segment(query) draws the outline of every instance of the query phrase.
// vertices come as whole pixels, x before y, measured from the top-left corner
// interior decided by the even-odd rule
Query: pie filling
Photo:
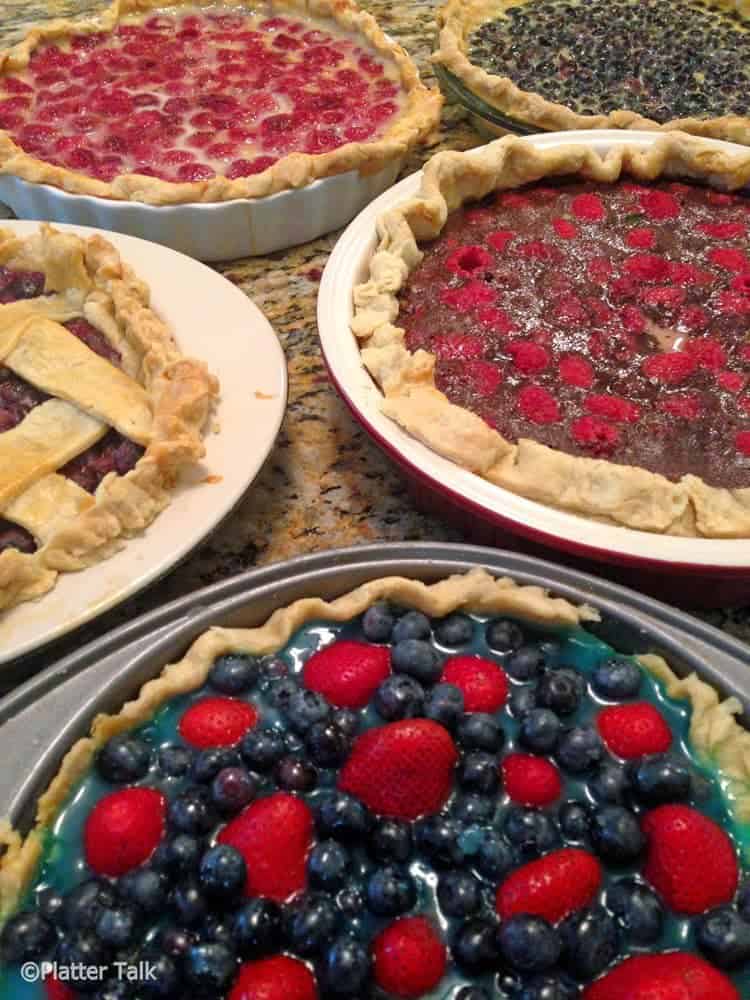
[[[685,183],[661,182],[647,185],[621,181],[610,185],[584,182],[537,185],[503,193],[452,214],[439,238],[424,246],[424,258],[401,291],[399,317],[410,350],[424,349],[436,356],[435,382],[451,401],[474,412],[512,442],[525,437],[576,456],[593,457],[646,469],[675,481],[691,472],[715,487],[750,487],[750,249],[748,200]]]
[[[510,77],[520,88],[569,107],[581,114],[598,114],[624,108],[660,122],[684,117],[747,113],[746,91],[750,77],[750,34],[739,14],[691,0],[622,0],[583,2],[576,0],[531,0],[507,8],[506,15],[482,25],[470,36],[468,55],[472,62],[494,74]]]
[[[274,658],[227,654],[215,661],[205,688],[169,701],[148,723],[107,743],[59,813],[22,912],[6,925],[0,943],[8,963],[4,990],[16,1000],[45,997],[44,985],[21,980],[20,962],[56,957],[69,993],[48,981],[48,997],[74,999],[90,964],[115,978],[115,961],[157,963],[158,985],[104,983],[101,995],[130,998],[205,996],[235,1000],[334,1000],[338,997],[428,997],[434,1000],[588,1000],[589,984],[632,955],[690,952],[686,962],[708,970],[717,991],[683,995],[739,1000],[750,986],[750,897],[738,859],[749,833],[732,822],[717,775],[698,758],[689,743],[690,707],[669,697],[651,675],[584,629],[540,631],[511,620],[458,613],[437,621],[381,603],[350,622],[316,621],[301,628]],[[673,831],[667,881],[657,862],[661,822],[672,810],[716,843],[713,858],[701,856],[699,839],[680,847],[684,828]],[[525,879],[541,856],[549,866],[572,852],[589,876],[535,891]],[[282,954],[296,963],[299,991],[264,977],[265,960]],[[395,726],[401,735],[378,765],[351,767]],[[450,752],[447,779],[427,813],[401,786],[411,784],[414,796],[433,796],[446,746]],[[402,918],[417,918],[420,946],[401,939]],[[507,923],[530,932],[530,952],[513,945]],[[729,937],[722,937],[703,907],[722,912]],[[417,733],[428,733],[435,747],[421,756]],[[701,950],[724,971],[699,960]],[[695,866],[706,865],[696,889]]]
[[[404,97],[396,67],[384,63],[374,50],[329,22],[275,15],[272,6],[260,4],[245,10],[188,6],[125,18],[112,33],[78,34],[42,44],[34,50],[27,70],[0,78],[0,123],[23,150],[45,161],[107,181],[121,174],[140,173],[175,182],[200,181],[219,175],[234,179],[259,173],[290,152],[322,154],[349,143],[373,140],[383,135],[403,107]]]

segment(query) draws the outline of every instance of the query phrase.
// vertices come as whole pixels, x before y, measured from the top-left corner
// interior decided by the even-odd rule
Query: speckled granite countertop
[[[460,541],[464,536],[438,519],[419,513],[398,473],[358,427],[328,381],[317,339],[315,307],[319,278],[338,234],[333,234],[312,243],[267,257],[228,262],[215,268],[250,296],[274,325],[287,356],[290,374],[288,411],[274,452],[249,493],[229,519],[165,580],[50,649],[24,661],[22,672],[39,669],[64,653],[147,610],[249,568],[313,551],[382,540]],[[438,0],[363,0],[362,5],[376,16],[383,28],[401,42],[416,60],[426,81],[434,79],[428,61],[434,34],[433,17]],[[104,5],[86,0],[0,0],[0,44],[11,41],[19,28],[39,18],[83,14]],[[403,173],[412,173],[430,153],[438,149],[465,149],[483,142],[456,107],[448,105],[444,111],[442,131],[435,146],[411,158]],[[709,620],[750,641],[750,608],[712,613]]]

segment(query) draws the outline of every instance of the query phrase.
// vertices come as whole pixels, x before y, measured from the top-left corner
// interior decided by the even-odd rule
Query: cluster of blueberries
[[[3,959],[18,963],[53,954],[62,965],[148,960],[157,974],[147,982],[77,983],[79,991],[98,1000],[225,996],[239,962],[287,950],[313,963],[324,998],[375,997],[369,943],[379,925],[411,911],[440,911],[458,978],[476,985],[456,986],[452,1000],[575,1000],[584,982],[598,975],[624,950],[648,948],[663,937],[669,918],[655,893],[635,875],[608,879],[604,901],[573,914],[555,928],[539,917],[519,915],[500,923],[495,914],[494,889],[517,866],[563,845],[587,847],[606,865],[622,868],[639,857],[644,846],[637,815],[642,807],[700,797],[703,780],[678,753],[655,755],[626,766],[609,756],[593,724],[570,719],[586,701],[632,699],[644,680],[635,662],[617,656],[599,663],[588,683],[573,667],[561,665],[561,645],[552,638],[526,636],[517,623],[499,618],[484,625],[460,613],[432,623],[425,615],[377,603],[363,615],[358,634],[375,643],[391,642],[393,672],[379,687],[369,708],[360,712],[334,708],[320,694],[304,689],[281,661],[230,654],[216,659],[208,684],[220,694],[252,697],[276,709],[284,723],[251,729],[237,747],[195,750],[176,743],[154,748],[140,732],[111,738],[96,758],[97,773],[110,784],[131,785],[147,778],[168,792],[168,833],[146,865],[117,879],[90,878],[63,895],[48,887],[37,892],[35,906],[8,921],[0,941]],[[413,717],[428,717],[449,729],[461,753],[454,794],[442,813],[411,823],[372,815],[360,801],[335,789],[335,778],[367,716],[375,724]],[[316,818],[316,842],[308,860],[308,890],[286,905],[242,895],[247,870],[241,853],[212,839],[218,827],[260,795],[280,788],[305,796]],[[499,778],[500,752],[510,745],[554,759],[568,777],[585,783],[584,795],[545,810],[514,805],[503,799]],[[487,646],[513,682],[507,707],[497,714],[465,713],[460,689],[440,682],[444,652],[466,649],[481,629]],[[750,955],[750,886],[742,889],[737,906],[698,919],[698,943],[712,960],[727,967]]]

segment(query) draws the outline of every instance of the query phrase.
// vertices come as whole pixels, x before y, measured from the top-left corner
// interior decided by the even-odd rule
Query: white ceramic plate
[[[132,237],[103,233],[151,288],[153,308],[170,324],[182,352],[204,360],[221,382],[221,395],[216,412],[215,431],[206,433],[207,455],[201,464],[188,472],[173,494],[173,500],[141,536],[130,540],[115,556],[80,573],[61,574],[55,588],[40,599],[0,613],[0,663],[6,662],[62,635],[107,610],[163,575],[192,549],[230,512],[256,477],[273,445],[286,408],[287,383],[285,358],[274,331],[259,309],[236,287],[214,271],[172,250]],[[36,223],[12,221],[0,224],[26,234],[36,229]],[[94,231],[83,227],[63,226],[84,236]]]
[[[381,213],[416,194],[421,182],[421,172],[409,176],[372,203],[345,230],[329,260],[321,282],[318,304],[318,324],[324,356],[333,380],[350,408],[373,437],[421,484],[494,524],[501,522],[510,529],[543,543],[616,563],[627,563],[671,570],[708,567],[735,575],[740,568],[750,568],[750,540],[716,540],[663,536],[600,523],[529,500],[490,483],[442,457],[413,438],[380,412],[381,392],[363,366],[357,344],[349,326],[353,311],[352,294],[354,286],[367,278],[369,261],[377,241],[375,222]],[[523,139],[539,146],[592,143],[601,153],[616,145],[638,145],[645,149],[657,140],[653,133],[596,130],[545,134]],[[718,147],[740,149],[724,142],[714,142]]]

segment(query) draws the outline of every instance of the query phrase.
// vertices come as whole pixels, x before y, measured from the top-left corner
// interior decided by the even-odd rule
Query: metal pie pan
[[[520,583],[535,584],[578,603],[586,602],[598,608],[603,620],[591,630],[624,652],[657,652],[664,655],[679,675],[695,671],[724,694],[734,694],[744,703],[744,722],[750,726],[750,648],[684,613],[623,587],[531,557],[490,549],[450,544],[413,543],[364,546],[307,556],[246,573],[181,599],[120,628],[38,674],[0,702],[0,751],[5,765],[0,771],[0,812],[22,831],[31,827],[37,799],[57,771],[62,757],[76,739],[86,734],[96,713],[115,711],[167,663],[179,657],[196,637],[211,625],[255,627],[274,610],[299,598],[314,595],[332,599],[377,576],[400,575],[431,581],[481,565],[497,576],[511,576]]]

